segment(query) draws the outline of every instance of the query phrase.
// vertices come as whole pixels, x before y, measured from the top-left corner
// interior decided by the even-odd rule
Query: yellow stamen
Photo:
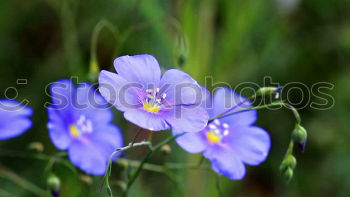
[[[209,142],[211,142],[213,144],[217,144],[219,143],[221,139],[219,135],[214,132],[208,132],[207,131],[206,136]]]
[[[157,105],[153,103],[144,103],[143,106],[144,110],[151,113],[156,113],[160,110],[160,106]]]
[[[71,125],[69,130],[71,135],[74,137],[79,137],[80,134],[78,129],[75,125]]]

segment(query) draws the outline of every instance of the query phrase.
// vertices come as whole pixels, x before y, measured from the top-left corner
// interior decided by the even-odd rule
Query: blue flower
[[[190,153],[202,153],[204,157],[210,160],[214,171],[233,180],[238,180],[243,178],[245,174],[245,168],[244,164],[253,165],[258,165],[266,159],[270,148],[270,138],[267,132],[263,129],[253,125],[257,118],[257,113],[254,109],[250,111],[242,112],[218,119],[216,119],[209,123],[206,128],[199,132],[195,133],[187,133],[177,138],[176,141],[183,149]],[[244,98],[227,88],[219,88],[215,93],[213,98],[208,98],[209,102],[206,103],[208,112],[211,119],[223,114],[240,111],[251,107],[250,101]],[[173,130],[174,135],[184,132],[180,130]]]
[[[32,114],[33,113],[31,108],[26,107],[15,101],[11,100],[0,100],[0,140],[4,140],[19,136],[32,127],[32,123],[30,119],[29,118]]]
[[[201,93],[201,88],[195,80],[187,74],[182,71],[175,69],[167,70],[161,77],[161,69],[156,59],[150,55],[137,55],[133,56],[124,56],[117,58],[113,63],[118,74],[106,71],[102,71],[99,76],[100,92],[108,102],[112,104],[119,110],[124,112],[124,117],[129,121],[143,128],[155,131],[166,130],[171,128],[191,132],[201,131],[206,126],[208,119],[208,115],[205,109],[199,106],[202,100]]]
[[[48,108],[49,121],[48,123],[49,135],[54,145],[61,150],[68,150],[68,155],[71,162],[82,170],[89,174],[100,176],[104,174],[106,170],[109,157],[115,149],[123,146],[122,136],[119,128],[111,123],[113,117],[110,109],[108,109],[107,103],[103,98],[93,87],[86,83],[81,84],[77,89],[70,80],[62,80],[51,84],[51,90],[52,104]]]

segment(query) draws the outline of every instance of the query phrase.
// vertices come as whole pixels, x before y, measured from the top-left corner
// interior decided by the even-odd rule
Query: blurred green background
[[[348,142],[350,125],[350,1],[340,0],[268,0],[264,1],[212,0],[71,0],[0,0],[0,86],[2,97],[17,95],[7,87],[15,87],[19,90],[17,100],[28,99],[35,112],[32,118],[34,127],[18,138],[0,142],[0,196],[36,196],[32,187],[46,189],[46,177],[44,170],[48,160],[30,158],[36,152],[27,148],[31,142],[43,143],[45,155],[54,155],[58,152],[50,141],[46,127],[47,119],[44,103],[50,101],[46,91],[46,85],[53,81],[78,75],[80,83],[92,79],[88,74],[90,67],[97,65],[102,69],[112,69],[112,62],[115,57],[127,54],[153,54],[164,68],[180,67],[203,84],[206,76],[213,76],[213,82],[226,82],[234,87],[243,82],[254,82],[262,86],[264,76],[271,76],[274,82],[285,84],[289,82],[301,82],[309,87],[318,82],[328,82],[335,85],[333,89],[322,91],[333,96],[335,105],[329,110],[313,110],[309,105],[300,110],[303,126],[308,130],[309,136],[306,150],[303,154],[296,150],[298,164],[292,181],[286,185],[279,171],[279,165],[287,148],[291,131],[294,125],[293,116],[287,110],[271,111],[260,111],[258,124],[270,132],[272,139],[272,148],[267,160],[260,166],[247,168],[247,175],[242,181],[231,181],[223,177],[219,179],[223,196],[350,196],[350,146]],[[130,192],[131,197],[164,196],[192,196],[204,197],[219,196],[216,173],[204,170],[178,170],[170,176],[153,172],[144,171]],[[76,173],[64,165],[58,164],[52,169],[62,182],[61,196],[98,196],[102,178],[85,176],[80,172]],[[200,159],[200,155],[189,155],[172,143],[170,155],[156,153],[150,163],[160,163],[167,161],[195,163]],[[132,140],[138,128],[124,120],[121,113],[115,111],[115,122],[122,128],[126,144]],[[141,160],[147,152],[147,148],[138,148],[125,153],[128,158]],[[113,181],[125,179],[125,171],[116,164],[113,168]],[[155,142],[167,136],[169,132],[153,134]],[[302,94],[296,90],[292,95],[294,101],[302,100]],[[28,85],[16,85],[17,79],[28,79]],[[23,179],[35,184],[29,189]],[[99,32],[98,37],[92,39],[94,31]],[[119,188],[115,183],[113,188],[116,194]],[[6,154],[7,151],[15,151],[19,154]],[[313,95],[310,101],[317,101],[317,97]],[[300,106],[308,103],[304,99]]]

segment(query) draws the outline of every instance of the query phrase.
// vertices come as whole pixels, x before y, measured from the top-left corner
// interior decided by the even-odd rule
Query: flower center
[[[218,144],[221,140],[221,138],[217,133],[213,132],[207,132],[206,135],[207,138],[210,143],[214,144]]]
[[[144,103],[143,106],[144,110],[146,110],[148,112],[152,113],[156,113],[160,110],[160,106],[156,105],[158,104],[152,103]]]
[[[166,94],[164,93],[160,95],[159,93],[160,89],[158,87],[156,90],[152,89],[148,89],[146,90],[147,96],[145,100],[143,102],[143,109],[148,112],[153,113],[158,113],[162,106],[162,103],[166,97]]]
[[[222,123],[217,119],[215,119],[212,123],[208,124],[206,133],[205,134],[208,141],[213,144],[217,144],[221,142],[223,138],[229,134],[229,129],[228,131],[229,125],[226,123]]]
[[[80,133],[78,129],[75,125],[71,125],[69,129],[71,136],[75,137],[79,137],[80,135]]]
[[[92,122],[89,120],[83,115],[82,115],[76,123],[69,126],[69,131],[71,136],[74,137],[80,137],[82,134],[89,133],[93,132]]]

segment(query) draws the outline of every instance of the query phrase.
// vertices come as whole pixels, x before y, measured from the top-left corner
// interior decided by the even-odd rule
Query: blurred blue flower
[[[176,141],[183,149],[190,153],[202,153],[204,157],[210,160],[214,171],[233,180],[238,180],[243,178],[245,174],[245,168],[244,164],[253,165],[258,165],[266,159],[270,148],[270,138],[267,132],[263,129],[253,125],[257,118],[257,113],[254,109],[250,111],[242,112],[218,119],[215,119],[207,125],[207,127],[201,131],[196,133],[187,133],[177,138]],[[219,88],[215,93],[213,98],[209,98],[207,102],[205,103],[210,117],[212,119],[220,115],[239,111],[251,107],[250,101],[244,98],[227,88]],[[180,130],[173,130],[174,135],[184,132]]]
[[[30,128],[31,128],[32,124],[31,119],[30,121],[29,116],[33,113],[31,108],[26,107],[22,105],[18,102],[13,100],[0,100],[0,140],[5,140],[11,138],[16,137],[22,134]]]
[[[117,58],[113,63],[118,74],[106,71],[101,72],[99,78],[99,89],[101,93],[109,103],[113,104],[117,109],[124,112],[124,117],[129,121],[143,128],[155,131],[166,130],[172,128],[179,130],[184,130],[190,132],[194,132],[202,130],[206,126],[208,119],[208,115],[205,109],[199,106],[202,100],[201,93],[201,88],[195,80],[187,74],[182,71],[175,69],[167,70],[161,77],[161,69],[156,59],[150,55],[137,55],[133,56],[124,56]]]
[[[51,91],[52,103],[48,108],[49,121],[48,123],[49,135],[54,145],[61,150],[68,150],[68,155],[71,162],[82,170],[89,174],[100,176],[104,174],[106,170],[109,157],[115,149],[123,146],[122,135],[118,127],[111,123],[113,117],[110,109],[108,109],[107,103],[103,98],[93,87],[86,83],[81,84],[77,89],[70,80],[62,80],[56,82],[51,85]]]

